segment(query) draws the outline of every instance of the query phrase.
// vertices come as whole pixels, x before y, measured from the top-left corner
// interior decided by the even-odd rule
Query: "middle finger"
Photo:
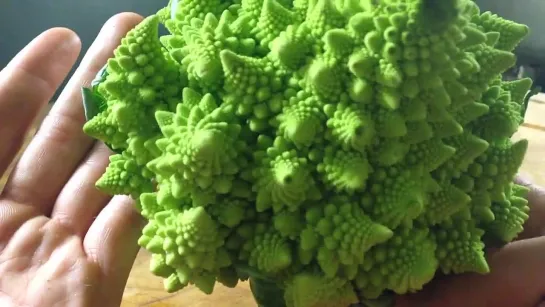
[[[133,25],[126,21],[135,14],[123,13],[115,16],[108,20],[89,49],[78,68],[50,112],[43,122],[34,139],[30,144],[13,171],[12,177],[5,187],[5,197],[15,202],[29,204],[39,207],[43,214],[49,215],[55,202],[57,196],[72,174],[93,144],[93,139],[85,134],[82,129],[85,119],[81,95],[81,86],[88,86],[105,63],[113,54],[114,49],[118,46],[122,38]]]

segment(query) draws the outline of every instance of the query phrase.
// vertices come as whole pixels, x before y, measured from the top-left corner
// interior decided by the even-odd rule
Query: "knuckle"
[[[46,116],[38,133],[39,134],[46,139],[46,142],[52,142],[59,145],[65,144],[83,135],[81,129],[83,125],[83,120],[76,115],[62,112],[51,112]]]
[[[7,183],[5,188],[2,194],[2,198],[21,204],[32,206],[36,206],[39,204],[46,203],[50,200],[46,199],[44,190],[39,187],[39,186],[28,184],[28,180],[21,180],[15,176],[13,180]]]

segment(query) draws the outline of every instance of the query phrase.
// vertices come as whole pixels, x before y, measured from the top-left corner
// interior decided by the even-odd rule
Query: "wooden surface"
[[[249,287],[247,283],[239,283],[236,288],[227,288],[217,283],[212,295],[205,295],[195,287],[191,286],[173,294],[165,293],[161,279],[154,276],[149,272],[150,253],[142,249],[138,255],[128,281],[121,306],[122,307],[139,307],[143,306],[162,307],[256,307],[256,303],[253,301]]]
[[[128,281],[123,298],[122,307],[138,307],[142,306],[165,307],[257,307],[252,299],[248,284],[244,283],[239,284],[235,289],[230,289],[217,285],[212,295],[207,296],[194,287],[189,287],[174,294],[169,294],[164,291],[161,279],[152,275],[149,271],[150,254],[142,249],[136,260]],[[521,171],[537,183],[545,185],[545,100],[545,94],[536,98],[530,103],[524,126],[514,135],[514,140],[524,138],[529,140],[529,149],[523,165]],[[0,191],[2,186],[2,179],[0,179]]]

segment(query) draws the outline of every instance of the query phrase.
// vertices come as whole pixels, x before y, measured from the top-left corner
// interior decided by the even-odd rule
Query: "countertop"
[[[247,282],[240,283],[234,288],[226,288],[217,282],[212,295],[205,295],[200,290],[193,286],[189,286],[176,293],[171,294],[166,292],[163,287],[162,279],[152,275],[149,271],[150,253],[142,249],[138,255],[126,286],[121,307],[141,307],[145,306],[156,307],[256,307],[256,303],[253,300],[249,286]]]

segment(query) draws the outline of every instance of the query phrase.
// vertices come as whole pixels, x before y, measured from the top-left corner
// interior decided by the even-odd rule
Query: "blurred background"
[[[167,4],[169,0],[101,0],[85,1],[63,0],[46,1],[42,0],[0,0],[0,69],[4,67],[15,54],[37,35],[49,28],[59,26],[70,28],[79,34],[82,40],[84,51],[88,48],[103,24],[111,16],[122,11],[132,11],[145,16],[153,13]],[[520,47],[516,50],[519,60],[517,67],[510,72],[513,78],[523,75],[535,78],[535,85],[545,85],[545,75],[540,74],[541,67],[545,65],[545,4],[545,0],[476,0],[483,11],[489,10],[508,19],[527,24],[532,30],[531,34]]]

